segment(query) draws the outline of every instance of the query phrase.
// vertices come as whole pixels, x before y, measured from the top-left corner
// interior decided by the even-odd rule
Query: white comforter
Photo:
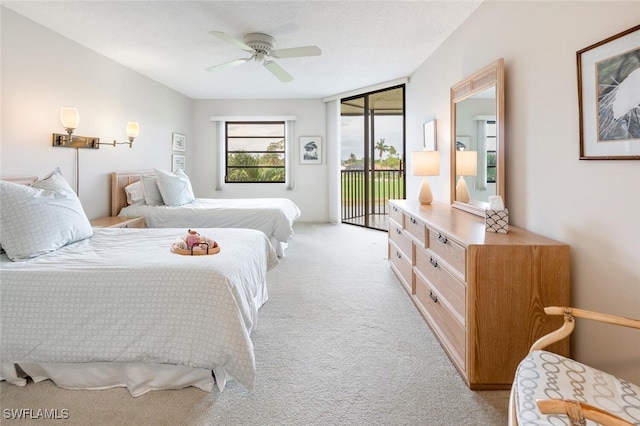
[[[94,236],[37,258],[22,262],[12,262],[3,254],[0,259],[1,289],[0,309],[2,342],[0,356],[2,363],[83,363],[94,362],[172,364],[221,371],[249,389],[254,386],[255,360],[250,334],[256,326],[258,309],[267,299],[265,273],[279,262],[264,233],[243,229],[199,229],[201,234],[217,241],[222,249],[218,255],[182,256],[170,252],[170,246],[186,229],[109,229],[94,229]]]
[[[171,228],[175,227],[196,228],[242,228],[255,229],[263,232],[270,238],[286,243],[293,234],[293,222],[299,218],[301,211],[293,201],[285,198],[216,199],[202,198],[197,198],[194,202],[180,206],[151,206],[144,204],[126,206],[120,211],[119,216],[126,217],[144,216],[147,228]]]

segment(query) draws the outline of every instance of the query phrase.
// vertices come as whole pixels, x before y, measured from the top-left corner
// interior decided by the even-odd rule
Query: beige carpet
[[[507,423],[508,391],[469,391],[390,269],[387,262],[386,233],[346,225],[298,224],[286,256],[268,276],[270,300],[261,308],[258,328],[253,335],[257,365],[256,389],[250,392],[232,382],[222,393],[216,390],[208,393],[192,388],[173,391],[156,391],[133,399],[125,389],[98,391],[71,391],[58,388],[48,381],[20,388],[4,383],[0,384],[1,425],[34,424],[91,425],[503,425]],[[6,418],[6,409],[68,409],[69,419],[19,421]]]

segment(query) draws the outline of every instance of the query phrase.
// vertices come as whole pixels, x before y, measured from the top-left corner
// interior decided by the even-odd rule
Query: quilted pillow
[[[141,202],[145,202],[145,195],[143,186],[142,181],[138,181],[128,185],[124,188],[127,198],[127,202],[129,205],[136,204]]]
[[[0,182],[0,202],[2,209],[0,213],[0,235],[2,235],[2,246],[9,258],[13,260],[19,260],[33,258],[55,250],[68,244],[91,237],[93,233],[90,223],[77,196],[57,169],[48,176],[30,186],[26,186],[8,182]]]
[[[175,174],[162,169],[155,169],[159,189],[165,205],[174,206],[182,205],[193,202],[195,199],[190,181],[188,177],[181,169],[177,170]]]
[[[146,204],[150,206],[159,206],[164,204],[163,199],[158,186],[157,179],[155,176],[142,176],[141,180],[142,182],[144,197]]]

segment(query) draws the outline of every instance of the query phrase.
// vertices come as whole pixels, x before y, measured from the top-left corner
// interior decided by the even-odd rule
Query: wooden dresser
[[[543,335],[562,325],[562,317],[550,318],[542,311],[545,306],[570,306],[570,249],[568,245],[510,226],[508,234],[486,233],[483,218],[440,203],[422,206],[417,201],[391,200],[390,205],[389,238],[389,259],[391,267],[452,361],[471,389],[509,389],[513,381],[517,365],[526,355],[532,343]],[[569,340],[565,340],[549,348],[554,352],[569,356]]]

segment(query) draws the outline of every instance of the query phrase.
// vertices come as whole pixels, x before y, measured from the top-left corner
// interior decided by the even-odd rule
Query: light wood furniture
[[[92,227],[103,228],[145,228],[144,217],[129,218],[113,216],[107,216],[90,221]]]
[[[112,172],[111,199],[111,215],[116,216],[120,213],[121,209],[127,206],[127,199],[125,189],[125,187],[142,179],[142,176],[149,175],[154,175],[154,171],[143,171],[139,172]]]
[[[551,305],[568,305],[570,292],[570,250],[568,245],[510,226],[508,234],[489,233],[485,231],[484,219],[444,204],[420,205],[417,201],[391,200],[390,205],[389,238],[389,259],[391,267],[462,376],[471,389],[510,389],[516,368],[535,340],[559,326],[562,320],[555,321],[545,316],[543,307]],[[569,356],[569,342],[555,343],[554,352]]]

